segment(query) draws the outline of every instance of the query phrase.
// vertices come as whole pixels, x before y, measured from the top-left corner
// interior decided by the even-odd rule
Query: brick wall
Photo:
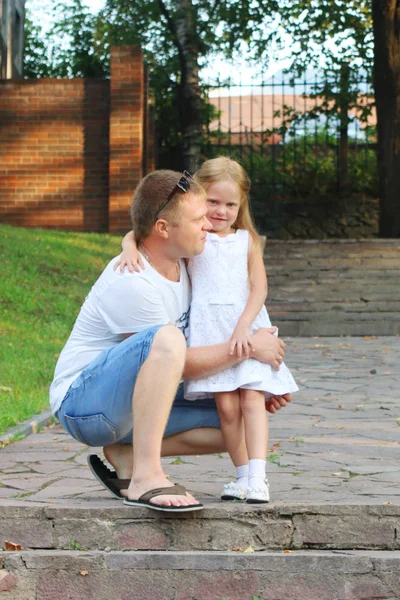
[[[66,80],[48,79],[0,81],[0,221],[19,226],[57,228],[74,230],[123,232],[129,228],[129,206],[137,183],[148,168],[143,162],[143,156],[149,154],[148,149],[143,150],[144,127],[148,127],[143,107],[145,100],[145,78],[141,53],[136,47],[113,48],[111,80],[81,79]]]

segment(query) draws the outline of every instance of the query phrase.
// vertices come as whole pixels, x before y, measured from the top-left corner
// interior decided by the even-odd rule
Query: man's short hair
[[[185,192],[176,187],[183,174],[179,172],[170,170],[157,170],[150,173],[142,179],[135,191],[130,211],[133,228],[137,241],[143,240],[149,236],[154,225],[159,218],[163,218],[173,225],[179,225],[180,219],[180,213],[179,209],[181,200],[185,198],[186,194]],[[203,189],[198,182],[190,178],[190,193],[205,194]],[[167,203],[168,198],[174,190],[176,191]]]

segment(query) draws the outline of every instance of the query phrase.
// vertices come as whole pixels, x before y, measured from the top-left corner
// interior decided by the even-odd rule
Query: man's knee
[[[167,325],[159,329],[154,338],[150,354],[151,357],[158,358],[168,361],[180,362],[184,363],[186,352],[186,341],[182,332],[176,327],[171,325]]]

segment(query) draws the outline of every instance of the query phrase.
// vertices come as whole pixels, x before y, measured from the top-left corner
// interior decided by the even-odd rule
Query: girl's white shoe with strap
[[[230,482],[224,485],[223,491],[221,495],[222,500],[246,500],[246,489],[235,482]]]
[[[255,476],[250,478],[249,479],[249,485],[247,491],[246,498],[246,502],[255,504],[260,503],[266,503],[270,501],[269,486],[268,482],[267,477]]]

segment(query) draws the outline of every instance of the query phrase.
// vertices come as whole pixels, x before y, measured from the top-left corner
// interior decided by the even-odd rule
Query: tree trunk
[[[341,195],[346,195],[349,190],[349,172],[348,149],[348,136],[349,114],[349,85],[350,69],[348,63],[341,64],[340,79],[339,115],[340,126],[339,155],[339,187]]]
[[[198,50],[197,35],[195,29],[193,8],[191,0],[177,0],[176,25],[176,32],[180,48],[181,80],[178,87],[179,107],[181,116],[183,143],[183,167],[193,174],[198,168],[200,163],[202,108],[199,81]]]
[[[374,81],[377,116],[378,144],[378,165],[379,181],[380,215],[379,233],[381,237],[388,237],[395,238],[400,237],[400,0],[372,0],[374,40]]]

